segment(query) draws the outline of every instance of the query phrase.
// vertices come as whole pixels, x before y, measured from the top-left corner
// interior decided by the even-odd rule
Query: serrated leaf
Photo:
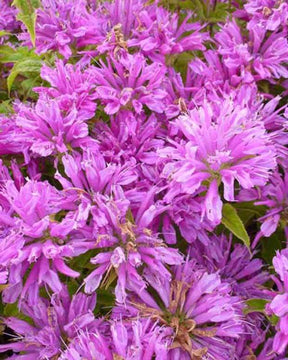
[[[31,15],[27,15],[19,13],[17,17],[17,19],[23,23],[26,27],[29,33],[30,37],[33,47],[35,47],[36,36],[35,29],[36,21],[36,17],[37,17],[35,12],[34,11]]]
[[[36,16],[35,10],[39,5],[39,4],[38,0],[14,0],[12,4],[14,6],[19,10],[19,12],[17,16],[17,19],[23,23],[26,27],[28,32],[29,32],[30,38],[33,45],[35,48],[35,43],[36,35],[35,31],[36,19],[37,14]]]
[[[243,242],[249,249],[250,245],[250,239],[248,234],[243,223],[236,210],[231,204],[225,204],[223,205],[222,214],[222,224],[229,230],[238,238],[243,241]]]
[[[0,48],[0,62],[3,63],[14,63],[20,61],[28,57],[31,58],[39,59],[39,56],[34,53],[32,49],[31,51],[28,47],[23,47],[13,48],[9,46],[5,45],[1,45]]]
[[[246,307],[244,310],[244,314],[246,315],[250,313],[257,312],[263,313],[269,321],[273,326],[276,326],[280,318],[275,315],[270,316],[268,315],[267,314],[265,310],[266,306],[269,302],[268,300],[256,298],[257,299],[250,299],[246,300],[247,309]]]
[[[19,74],[31,73],[40,73],[40,71],[42,64],[40,59],[34,59],[28,58],[18,62],[14,65],[7,79],[7,84],[8,92],[10,93],[12,85],[15,79]]]
[[[269,264],[272,264],[273,259],[277,250],[279,250],[285,247],[286,241],[285,232],[278,228],[277,231],[270,235],[269,239],[262,239],[265,240],[261,242],[261,255],[262,259]]]

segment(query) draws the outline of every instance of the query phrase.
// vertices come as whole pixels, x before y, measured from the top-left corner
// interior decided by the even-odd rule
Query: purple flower
[[[11,6],[12,1],[10,0],[2,0],[0,3],[0,31],[14,32],[17,28],[19,28],[20,23],[16,21],[17,9]]]
[[[179,17],[177,13],[172,14],[162,7],[155,5],[151,5],[147,8],[142,8],[137,17],[138,23],[133,30],[133,36],[128,42],[128,47],[138,46],[144,54],[149,56],[154,61],[159,61],[165,63],[165,56],[169,55],[178,54],[186,51],[201,50],[205,49],[203,42],[209,39],[209,35],[205,32],[201,32],[203,26],[202,26],[194,20],[192,23],[193,13],[189,12],[181,22],[179,26]]]
[[[171,205],[163,217],[163,226],[162,230],[164,238],[168,244],[176,244],[177,240],[175,225],[178,226],[182,236],[188,243],[193,243],[197,238],[202,243],[207,246],[210,244],[208,233],[212,231],[213,227],[209,221],[205,219],[201,220],[202,206],[202,200],[200,196],[192,198],[187,194],[185,195],[180,195],[174,198]]]
[[[8,283],[9,287],[4,290],[3,297],[4,301],[9,302],[14,302],[20,294],[22,299],[28,291],[30,298],[36,297],[40,285],[47,284],[56,293],[61,291],[62,285],[58,276],[57,272],[76,278],[80,274],[68,267],[65,263],[66,258],[81,253],[83,246],[83,241],[76,232],[71,240],[67,236],[69,232],[61,233],[62,224],[54,218],[61,210],[65,209],[65,205],[69,208],[69,202],[65,204],[65,198],[54,188],[46,182],[29,181],[18,190],[12,180],[6,182],[2,190],[10,206],[8,210],[2,213],[1,218],[1,225],[6,230],[0,240],[1,256],[0,254],[1,263],[9,273]],[[28,271],[30,269],[29,275],[27,276],[24,287],[22,285],[24,276]],[[73,233],[74,228],[70,227],[70,234]],[[87,251],[86,246],[83,251]]]
[[[169,189],[164,199],[170,203],[178,194],[190,194],[194,196],[207,190],[202,207],[202,218],[206,217],[213,225],[217,225],[221,220],[221,214],[222,202],[217,188],[223,183],[224,189],[224,199],[228,201],[234,201],[234,183],[236,179],[241,187],[247,189],[266,184],[276,164],[275,155],[275,150],[267,133],[259,118],[246,107],[242,107],[228,100],[225,100],[218,104],[213,105],[206,103],[201,107],[193,109],[186,115],[181,115],[174,123],[176,129],[184,135],[178,142],[169,139],[171,145],[159,150],[159,156],[164,159],[165,165],[161,177],[168,179]]]
[[[71,108],[75,107],[77,111],[77,117],[78,121],[88,120],[94,116],[96,108],[94,86],[92,77],[87,69],[82,69],[79,64],[74,66],[70,64],[64,65],[63,61],[57,60],[55,68],[51,68],[45,65],[44,64],[41,70],[41,75],[42,79],[50,83],[50,87],[38,87],[33,89],[34,91],[39,93],[40,97],[45,101],[49,101],[46,99],[57,99],[57,103],[62,111],[68,113]]]
[[[168,355],[168,359],[180,359],[203,358],[221,360],[233,358],[235,349],[230,339],[237,339],[244,331],[242,316],[242,306],[240,298],[231,295],[230,286],[226,283],[222,283],[218,274],[208,274],[197,266],[191,261],[182,266],[175,267],[175,276],[172,282],[149,271],[145,274],[150,284],[159,295],[162,302],[159,306],[146,292],[138,293],[138,297],[132,296],[127,303],[131,304],[128,309],[133,317],[137,313],[143,317],[151,317],[172,331],[172,342]],[[126,312],[121,306],[119,310],[116,307],[114,317]]]
[[[258,23],[254,23],[248,24],[249,34],[249,39],[245,40],[243,38],[240,30],[235,21],[233,21],[226,24],[220,32],[214,36],[219,44],[219,53],[223,56],[223,60],[227,67],[234,69],[248,68],[251,73],[256,72],[254,76],[256,80],[260,80],[265,79],[269,80],[274,78],[278,79],[282,77],[288,78],[288,71],[284,64],[287,58],[288,52],[288,44],[285,32],[273,33],[265,40],[266,29]]]
[[[19,129],[16,124],[15,118],[14,116],[9,118],[0,114],[0,155],[23,153],[25,157],[25,160],[29,158],[28,156],[29,140],[23,133],[19,131]]]
[[[117,275],[117,284],[115,290],[116,298],[118,302],[125,302],[127,295],[126,289],[137,292],[141,291],[147,286],[141,274],[141,268],[144,267],[160,274],[166,279],[170,279],[171,275],[166,266],[180,264],[183,259],[176,249],[167,248],[163,242],[150,228],[151,224],[155,218],[166,209],[162,206],[155,206],[147,195],[147,199],[142,204],[135,215],[135,221],[133,215],[129,214],[129,201],[123,208],[123,200],[118,204],[122,207],[117,209],[117,203],[101,202],[99,208],[104,216],[102,223],[106,225],[100,229],[96,245],[98,249],[105,248],[106,252],[101,252],[90,261],[97,266],[85,280],[85,291],[90,293],[99,287],[105,273],[104,283],[110,274],[113,278],[113,273]]]
[[[251,18],[250,23],[253,24],[259,24],[259,23],[263,26],[268,30],[273,31],[277,31],[281,27],[287,28],[288,12],[288,6],[285,1],[267,0],[251,0],[245,4],[244,7],[245,10]]]
[[[56,173],[56,177],[62,185],[65,191],[80,191],[82,194],[82,199],[85,194],[87,200],[92,197],[93,201],[93,195],[101,192],[104,194],[110,195],[113,188],[117,185],[122,187],[131,186],[138,178],[135,168],[135,162],[128,162],[123,166],[105,162],[104,157],[95,144],[95,148],[89,147],[90,148],[83,147],[82,151],[82,155],[78,152],[73,152],[72,155],[68,154],[61,157],[65,172],[65,177],[58,172]]]
[[[100,60],[101,67],[97,68],[90,68],[91,74],[97,86],[96,91],[97,97],[100,101],[105,106],[104,110],[107,114],[112,115],[116,113],[121,109],[133,110],[138,114],[143,111],[143,105],[147,106],[150,110],[161,114],[165,108],[165,103],[166,91],[161,89],[166,70],[165,66],[157,62],[148,65],[144,56],[138,53],[133,54],[129,54],[122,51],[116,59],[112,54],[106,58],[107,64]]]
[[[36,51],[41,54],[52,50],[57,51],[67,59],[72,56],[73,50],[73,46],[80,47],[88,43],[97,43],[103,40],[105,33],[103,30],[103,19],[88,12],[85,0],[41,0],[42,7],[37,9],[36,34]],[[20,35],[20,39],[25,40],[25,45],[30,45],[29,35],[26,32]]]
[[[21,353],[18,358],[25,359],[51,359],[60,356],[62,349],[67,347],[72,340],[78,335],[80,331],[92,331],[101,325],[101,320],[95,320],[93,312],[96,302],[96,296],[87,296],[81,293],[74,295],[71,300],[67,289],[63,289],[61,293],[57,295],[52,295],[49,300],[38,297],[35,303],[22,303],[21,311],[33,321],[32,324],[14,317],[10,317],[4,320],[5,325],[14,331],[16,335],[14,339],[9,343],[4,345],[0,345],[0,352],[4,352],[10,350]],[[10,357],[15,360],[17,355]]]
[[[165,332],[158,326],[154,323],[146,319],[142,320],[138,319],[133,321],[113,321],[110,326],[110,331],[103,334],[97,331],[89,332],[81,331],[78,337],[74,338],[67,348],[59,358],[61,360],[79,360],[83,358],[88,360],[92,360],[96,358],[100,360],[112,360],[116,359],[135,360],[151,360],[155,358],[159,360],[165,360],[167,357],[168,344],[165,338]]]
[[[283,179],[279,173],[274,173],[273,177],[271,178],[270,183],[265,186],[262,191],[261,200],[254,203],[257,205],[266,205],[268,209],[267,213],[262,217],[258,219],[262,222],[259,235],[257,236],[263,236],[268,237],[275,232],[279,224],[283,223],[286,236],[288,238],[288,229],[286,223],[286,219],[288,208],[288,176],[285,172]]]
[[[266,298],[263,285],[268,281],[269,277],[268,273],[263,270],[263,263],[260,259],[252,258],[246,246],[240,244],[236,244],[232,248],[232,238],[228,239],[223,235],[218,237],[214,235],[209,238],[209,243],[205,245],[198,241],[193,242],[190,246],[189,252],[191,257],[196,259],[198,264],[205,267],[210,273],[219,272],[221,278],[230,284],[235,295],[243,297],[243,299],[260,298]]]
[[[61,103],[58,102],[58,99],[45,99],[43,98],[38,100],[36,105],[32,107],[22,104],[19,107],[19,111],[16,118],[16,123],[19,129],[19,132],[26,136],[26,140],[29,144],[30,151],[33,153],[44,157],[52,154],[65,152],[72,147],[77,147],[88,139],[88,125],[78,117],[78,112],[74,104],[66,112],[61,109]]]
[[[278,354],[284,354],[287,348],[288,344],[288,321],[287,323],[288,315],[288,248],[281,251],[282,252],[277,251],[276,255],[273,259],[273,263],[276,273],[278,274],[283,285],[277,280],[277,284],[279,284],[279,292],[281,293],[276,294],[274,298],[271,303],[267,307],[267,312],[276,315],[279,319],[279,320],[276,326],[277,333],[276,334],[273,341],[273,350]]]

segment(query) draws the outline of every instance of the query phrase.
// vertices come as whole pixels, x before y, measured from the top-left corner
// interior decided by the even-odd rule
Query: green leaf
[[[277,231],[270,235],[269,238],[263,238],[263,241],[261,241],[261,255],[262,259],[269,264],[272,264],[272,261],[276,253],[276,251],[281,249],[285,247],[286,241],[286,239],[284,231],[278,228]]]
[[[260,312],[265,314],[265,307],[268,302],[268,300],[263,299],[259,299],[255,298],[257,299],[250,299],[246,301],[247,306],[248,307],[244,309],[244,314],[248,314],[254,312]]]
[[[265,214],[266,210],[265,206],[257,206],[252,202],[242,202],[240,203],[233,203],[233,207],[236,209],[238,214],[243,222],[245,226],[250,223],[252,219],[259,218]]]
[[[9,35],[9,32],[7,32],[3,30],[1,31],[0,32],[0,37],[4,36]]]
[[[33,46],[35,47],[35,41],[36,35],[35,31],[36,17],[35,9],[40,6],[38,0],[14,0],[12,4],[14,6],[19,10],[19,12],[17,16],[17,19],[23,23],[26,27],[29,33]]]
[[[17,75],[22,74],[31,73],[35,73],[39,74],[42,64],[41,59],[27,58],[29,59],[23,59],[23,60],[16,63],[15,64],[12,69],[7,79],[7,84],[8,92],[10,93],[12,85]]]
[[[9,100],[5,100],[0,103],[0,114],[6,114],[6,115],[11,113],[13,112],[13,108],[11,104],[11,101]]]
[[[224,22],[226,19],[229,13],[229,4],[217,2],[215,9],[208,15],[207,21],[210,23]]]
[[[271,315],[273,316],[266,316],[267,318],[273,326],[276,326],[279,321],[279,317],[275,315]]]
[[[3,315],[4,313],[5,317],[14,317],[25,321],[31,324],[33,324],[33,321],[27,316],[20,312],[18,308],[17,303],[9,303],[5,305],[4,308]]]
[[[246,315],[250,313],[257,312],[263,313],[269,321],[273,326],[276,326],[279,320],[279,317],[275,316],[277,315],[268,316],[265,310],[267,302],[268,304],[269,302],[270,301],[263,299],[250,299],[246,301],[246,303],[247,307],[244,310],[244,314]]]
[[[34,11],[31,15],[27,15],[20,13],[17,15],[17,19],[23,23],[26,27],[29,33],[31,41],[33,45],[34,48],[35,46],[36,35],[35,30],[36,18],[36,14]]]
[[[118,275],[117,274],[114,268],[112,267],[110,271],[108,269],[108,271],[103,279],[101,283],[100,288],[104,288],[106,291],[109,288],[112,283],[116,280]]]
[[[238,214],[235,208],[230,204],[225,204],[223,205],[222,214],[222,224],[229,230],[238,238],[243,241],[243,242],[249,249],[250,243],[250,239],[248,234],[241,219]]]
[[[0,48],[0,62],[3,63],[14,63],[23,60],[23,59],[28,57],[30,58],[34,57],[35,58],[39,58],[39,56],[34,53],[32,49],[31,51],[28,47],[20,47],[16,48],[16,49],[6,45],[1,45]]]

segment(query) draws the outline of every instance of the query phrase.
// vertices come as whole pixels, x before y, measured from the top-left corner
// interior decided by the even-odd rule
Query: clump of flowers
[[[288,100],[288,6],[285,0],[199,0],[195,1],[151,0],[0,0],[0,354],[1,359],[45,360],[283,360],[288,358],[287,302],[288,244],[287,216]]]

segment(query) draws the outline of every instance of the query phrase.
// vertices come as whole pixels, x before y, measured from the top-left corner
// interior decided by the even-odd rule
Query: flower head
[[[109,331],[103,334],[98,331],[88,332],[81,331],[78,337],[74,338],[67,348],[60,357],[59,360],[79,360],[83,358],[88,360],[92,360],[96,358],[102,360],[113,360],[117,359],[134,360],[153,360],[155,355],[158,360],[166,359],[166,355],[168,346],[168,342],[165,338],[165,332],[157,325],[147,319],[138,319],[133,321],[124,321],[120,320],[111,322]]]
[[[85,279],[85,291],[90,293],[96,290],[99,286],[105,273],[104,283],[110,273],[116,272],[118,278],[115,290],[116,300],[121,303],[125,301],[127,296],[126,289],[134,291],[140,291],[147,286],[141,274],[140,268],[145,267],[160,274],[163,278],[171,279],[171,274],[165,265],[174,265],[182,263],[182,258],[177,249],[167,248],[161,239],[155,234],[151,230],[149,226],[157,215],[163,211],[163,207],[159,206],[158,209],[154,204],[149,206],[149,202],[145,203],[139,208],[134,220],[127,208],[123,214],[112,204],[101,204],[107,221],[104,234],[99,233],[97,244],[97,248],[106,248],[105,253],[101,252],[90,261],[98,267]]]
[[[273,350],[278,354],[283,355],[287,349],[288,343],[287,327],[288,311],[288,249],[285,249],[280,252],[278,250],[276,255],[273,259],[273,264],[276,272],[279,276],[282,284],[277,281],[279,285],[279,293],[275,295],[275,296],[271,303],[267,307],[267,312],[276,315],[279,319],[276,328],[277,332],[274,338],[273,343]]]
[[[238,338],[243,331],[242,316],[242,304],[239,298],[230,294],[231,289],[227,283],[222,283],[218,274],[209,274],[197,267],[193,261],[188,261],[183,265],[175,267],[174,278],[172,282],[151,272],[145,274],[150,284],[159,295],[162,302],[160,306],[147,294],[146,299],[139,294],[139,298],[134,296],[128,302],[130,311],[132,315],[136,313],[143,317],[150,317],[169,328],[172,332],[172,342],[168,355],[168,359],[182,358],[187,359],[211,359],[220,360],[233,358],[233,346],[229,339]]]
[[[63,289],[58,295],[53,294],[49,300],[38,297],[36,303],[22,303],[21,311],[32,320],[32,324],[22,320],[12,317],[8,318],[4,320],[5,325],[14,331],[16,335],[13,341],[5,345],[0,345],[0,352],[4,352],[8,350],[12,350],[16,352],[21,352],[23,359],[55,359],[59,357],[61,353],[76,336],[82,331],[91,331],[95,329],[101,324],[101,320],[96,320],[93,313],[96,302],[96,296],[87,296],[81,293],[74,295],[71,300],[67,289]]]
[[[55,99],[42,98],[38,100],[36,105],[32,107],[22,104],[19,109],[16,120],[16,124],[18,125],[19,132],[26,136],[26,140],[32,153],[45,157],[55,153],[56,152],[65,152],[70,148],[76,147],[87,140],[88,136],[88,125],[78,117],[78,112],[74,104],[73,106],[66,111],[62,111],[60,103]]]
[[[100,63],[101,67],[91,69],[91,73],[97,86],[96,91],[97,97],[100,101],[105,106],[104,110],[107,114],[112,115],[116,113],[121,109],[133,110],[138,114],[142,112],[144,104],[151,110],[157,113],[163,113],[165,106],[165,100],[166,92],[160,88],[163,81],[166,70],[165,66],[156,62],[148,65],[144,56],[138,53],[130,54],[123,52],[116,58],[111,54],[107,59],[107,66],[102,60]]]
[[[220,236],[213,236],[209,238],[209,243],[204,245],[202,242],[196,241],[191,244],[189,249],[191,257],[197,259],[198,264],[204,266],[208,271],[213,273],[218,271],[222,279],[230,283],[234,294],[243,297],[243,299],[260,298],[265,297],[264,289],[263,285],[269,278],[268,272],[262,270],[263,266],[263,262],[259,259],[255,258],[253,260],[246,246],[240,244],[236,244],[232,248],[232,239],[228,240],[224,235]]]
[[[164,159],[164,168],[162,174],[168,181],[169,187],[164,199],[171,201],[178,193],[196,195],[206,190],[206,194],[203,200],[202,217],[206,216],[211,223],[217,225],[221,219],[222,202],[218,190],[222,182],[224,189],[224,200],[234,201],[234,184],[237,180],[241,187],[247,189],[257,186],[265,185],[276,165],[275,150],[267,133],[259,118],[246,107],[242,107],[228,100],[224,100],[216,106],[206,103],[201,107],[193,109],[186,115],[181,115],[175,122],[175,127],[184,135],[179,142],[171,140],[171,145],[159,150],[159,156]]]

